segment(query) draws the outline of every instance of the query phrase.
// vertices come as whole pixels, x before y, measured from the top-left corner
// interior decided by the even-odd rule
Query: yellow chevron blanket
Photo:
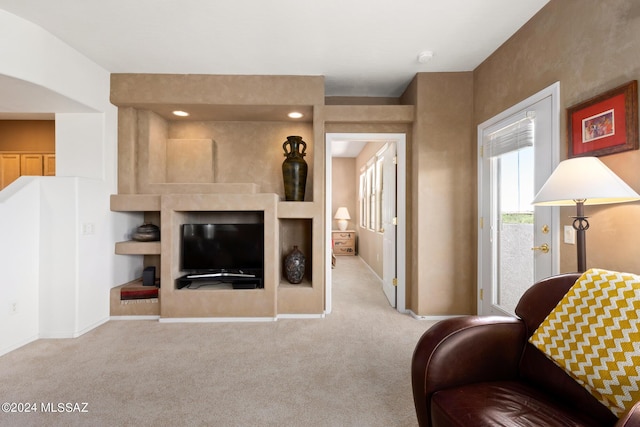
[[[591,269],[584,273],[533,334],[529,341],[574,378],[619,418],[640,399],[640,276],[631,274],[597,269]]]

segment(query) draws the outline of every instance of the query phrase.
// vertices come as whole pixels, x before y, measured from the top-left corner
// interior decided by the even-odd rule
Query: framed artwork
[[[584,156],[601,156],[625,151],[638,149],[638,94],[637,81],[634,80],[567,109],[568,131],[568,158]]]

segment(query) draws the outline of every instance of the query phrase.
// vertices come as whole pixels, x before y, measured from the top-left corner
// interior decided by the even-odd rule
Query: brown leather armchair
[[[527,341],[547,315],[551,312],[580,275],[573,273],[551,277],[536,283],[521,298],[515,311],[519,318],[491,316],[467,316],[448,319],[437,323],[422,336],[415,349],[412,361],[412,382],[414,401],[419,425],[425,427],[458,426],[536,426],[640,426],[640,403],[636,404],[629,413],[619,419],[560,368]]]

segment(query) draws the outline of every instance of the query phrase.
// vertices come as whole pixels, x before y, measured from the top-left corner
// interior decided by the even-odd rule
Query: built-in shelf
[[[162,281],[163,285],[161,289],[162,298],[161,317],[166,318],[245,317],[275,317],[278,280],[278,238],[273,238],[278,227],[277,212],[278,195],[274,193],[242,194],[216,194],[162,194],[162,209],[160,214],[162,225]],[[178,289],[175,282],[185,275],[180,266],[180,225],[191,223],[222,223],[235,221],[249,223],[264,223],[264,253],[263,288],[255,289],[187,289]]]
[[[161,241],[148,242],[128,241],[124,241],[122,242],[117,242],[115,246],[115,253],[125,255],[161,255]]]
[[[141,267],[156,266],[162,282],[160,318],[256,317],[273,318],[280,314],[322,314],[324,307],[324,215],[323,187],[324,177],[324,79],[316,76],[285,76],[141,75],[117,75],[112,83],[111,100],[118,108],[118,193],[111,196],[111,211],[132,213],[128,219],[159,225],[163,243],[122,242],[116,243],[116,253],[126,255],[142,255]],[[175,281],[185,273],[180,270],[180,225],[184,223],[232,218],[239,212],[257,212],[264,211],[265,237],[264,268],[264,288],[259,290],[220,289],[215,292],[176,289]],[[281,177],[272,166],[279,168],[283,158],[280,148],[288,135],[301,135],[308,145],[306,160],[309,166],[307,202],[285,201]],[[282,275],[283,261],[295,245],[305,254],[307,270],[302,284],[291,286]],[[404,109],[373,109],[380,119],[392,117],[392,122],[401,122],[412,115]],[[171,113],[178,105],[191,108],[190,120],[177,120]],[[293,109],[304,113],[303,120],[287,121],[286,114]],[[335,108],[332,113],[334,117],[344,113]],[[185,145],[175,139],[193,140]],[[204,162],[198,162],[205,155],[213,155]],[[174,148],[188,145],[177,153]]]
[[[142,287],[142,278],[137,278],[128,283],[115,287],[110,290],[110,316],[150,316],[159,317],[160,313],[160,308],[159,297],[151,298],[145,298],[125,300],[121,299],[121,292],[124,288],[133,287],[139,288]]]
[[[284,279],[280,281],[279,286],[280,289],[288,288],[289,289],[299,289],[308,288],[308,289],[312,288],[312,283],[310,280],[304,279],[301,283],[297,284],[293,284],[289,282],[285,279]]]
[[[278,314],[295,315],[318,314],[322,314],[321,303],[317,300],[322,297],[322,290],[317,286],[314,287],[312,282],[306,279],[301,283],[297,285],[291,284],[285,280],[281,281],[278,288]]]
[[[157,211],[161,211],[161,196],[156,194],[123,194],[121,195],[111,195],[110,202],[110,207],[111,211],[126,212],[132,212]]]
[[[318,253],[314,251],[313,238],[321,233],[321,223],[318,219],[319,203],[277,201],[277,194],[235,194],[216,193],[210,194],[130,194],[111,196],[111,209],[115,211],[144,213],[144,221],[153,223],[163,227],[170,225],[171,233],[162,237],[165,242],[148,242],[128,241],[116,242],[114,253],[124,255],[140,255],[144,257],[143,266],[152,265],[158,269],[157,273],[168,285],[161,288],[164,303],[159,307],[161,317],[268,317],[280,314],[318,314],[322,312],[323,288],[321,278],[321,269],[317,271]],[[271,265],[265,275],[264,289],[230,289],[222,286],[200,289],[176,289],[171,285],[182,273],[178,267],[179,225],[191,221],[214,221],[231,216],[246,215],[250,212],[262,212],[267,237],[271,235],[277,238],[265,240],[265,262]],[[283,262],[294,246],[298,246],[306,258],[306,272],[301,284],[290,284],[283,273]]]
[[[313,218],[318,206],[313,202],[279,202],[277,207],[278,213],[278,218]]]

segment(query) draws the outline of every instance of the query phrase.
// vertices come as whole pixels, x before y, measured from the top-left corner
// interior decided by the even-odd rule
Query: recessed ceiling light
[[[190,116],[189,115],[189,113],[184,111],[176,110],[177,111],[173,111],[173,114],[177,116],[184,117]]]
[[[302,113],[298,112],[292,112],[288,114],[288,117],[296,119],[301,118],[304,116]]]

